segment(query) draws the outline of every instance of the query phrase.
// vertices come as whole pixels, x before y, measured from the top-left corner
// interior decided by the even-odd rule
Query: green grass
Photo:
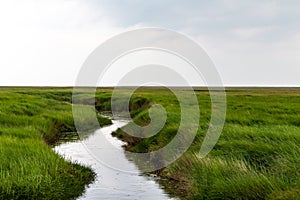
[[[71,103],[71,96],[72,92],[70,89],[32,88],[1,88],[0,91],[0,199],[74,199],[82,194],[86,185],[94,180],[95,173],[89,168],[68,162],[54,152],[48,144],[54,144],[62,136],[64,132],[72,132],[76,131],[73,120]],[[101,125],[110,123],[111,121],[98,116]],[[85,127],[93,128],[90,125]],[[86,109],[91,109],[88,105]]]
[[[155,172],[170,181],[159,180],[165,187],[167,191],[184,199],[300,199],[300,89],[231,89],[227,91],[227,113],[225,125],[220,138],[217,144],[207,157],[201,159],[198,155],[201,144],[208,128],[211,111],[211,102],[207,90],[200,89],[196,91],[198,99],[201,117],[199,123],[199,129],[193,143],[189,149],[180,159],[163,169]],[[68,199],[76,197],[83,192],[85,184],[93,180],[93,175],[89,168],[69,163],[56,155],[46,143],[51,144],[59,138],[62,132],[73,132],[74,128],[70,102],[72,91],[66,88],[12,88],[6,89],[2,88],[0,94],[0,157],[1,161],[0,188],[0,199],[50,199]],[[168,114],[167,122],[163,129],[156,135],[145,139],[135,138],[121,131],[116,131],[115,135],[129,142],[127,150],[138,152],[146,152],[158,149],[166,145],[175,135],[179,126],[181,114],[177,99],[169,90],[157,88],[153,89],[142,88],[136,91],[130,100],[130,110],[135,122],[143,126],[150,122],[148,108],[155,103],[163,105]],[[81,103],[89,105],[96,104],[96,109],[100,111],[110,111],[110,105],[111,89],[98,89],[95,103],[90,94],[78,94],[82,99]],[[190,118],[194,119],[193,111],[196,105],[190,105]],[[103,119],[99,118],[104,123],[108,123]]]
[[[184,199],[300,199],[300,89],[233,89],[227,91],[227,113],[225,125],[220,138],[217,144],[207,157],[201,159],[198,155],[202,141],[207,131],[211,112],[210,107],[210,100],[208,92],[202,89],[196,92],[198,98],[201,116],[199,124],[200,128],[193,144],[185,154],[178,160],[164,169],[157,171],[159,175],[170,179],[174,183],[162,182],[171,193],[179,195]],[[156,150],[167,144],[176,133],[180,120],[180,111],[176,102],[176,97],[166,90],[139,89],[132,98],[136,96],[141,96],[151,102],[162,104],[168,112],[168,119],[164,128],[155,136],[144,139],[135,138],[119,130],[113,134],[129,142],[127,150],[137,152],[144,152]],[[148,112],[144,110],[135,115],[134,120],[140,124],[145,124],[149,121]]]

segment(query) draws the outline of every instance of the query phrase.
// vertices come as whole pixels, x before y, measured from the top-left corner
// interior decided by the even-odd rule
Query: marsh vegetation
[[[199,158],[198,153],[210,121],[211,107],[209,93],[204,89],[195,90],[198,99],[201,117],[199,123],[199,129],[193,143],[180,159],[165,168],[154,172],[169,181],[161,181],[167,191],[184,199],[295,199],[300,198],[300,89],[277,89],[228,89],[227,94],[227,113],[225,125],[221,136],[217,144],[207,157]],[[0,199],[68,199],[78,197],[84,190],[84,186],[94,180],[93,171],[89,168],[66,161],[52,151],[51,146],[65,132],[76,132],[73,122],[71,108],[71,102],[72,90],[67,88],[1,88],[0,93],[0,170]],[[135,152],[146,152],[158,149],[167,144],[176,134],[180,120],[180,109],[176,97],[167,89],[142,88],[136,91],[131,98],[130,107],[131,114],[135,122],[142,125],[149,123],[149,115],[148,110],[154,103],[163,105],[168,114],[167,122],[162,130],[154,136],[143,139],[133,137],[119,130],[114,135],[128,142],[126,149]],[[82,103],[90,110],[95,105],[97,111],[110,111],[110,103],[111,89],[98,89],[95,102],[91,102],[91,96],[82,94]],[[111,123],[110,121],[99,116],[99,120],[102,125]]]

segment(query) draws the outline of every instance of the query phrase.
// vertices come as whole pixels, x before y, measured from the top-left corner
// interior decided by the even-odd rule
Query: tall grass
[[[48,144],[53,144],[61,137],[63,132],[69,132],[76,131],[74,125],[71,104],[71,90],[64,89],[2,88],[0,90],[0,199],[72,199],[81,195],[87,184],[94,180],[94,173],[90,168],[74,163],[67,162],[53,151]],[[100,123],[105,124],[110,123],[110,121],[99,117]]]
[[[299,89],[257,89],[245,89],[241,90],[227,90],[227,115],[225,125],[220,138],[217,144],[207,157],[201,159],[197,155],[207,130],[210,117],[210,100],[208,92],[204,90],[197,91],[201,118],[199,123],[200,127],[194,142],[187,152],[177,161],[156,173],[175,182],[175,189],[173,184],[162,182],[167,188],[171,186],[171,193],[175,193],[185,199],[300,199],[300,93]],[[166,125],[159,133],[152,137],[144,139],[136,139],[119,130],[115,135],[130,142],[126,149],[136,152],[146,152],[161,148],[169,142],[176,133],[178,127],[180,116],[176,102],[176,98],[169,90],[154,90],[141,89],[134,94],[146,98],[151,102],[161,103],[169,113]],[[135,115],[135,121],[141,123],[148,120],[146,110]]]
[[[227,113],[226,122],[219,141],[207,157],[199,158],[198,153],[210,121],[211,107],[209,93],[204,90],[196,90],[201,116],[199,123],[199,129],[192,145],[189,149],[180,159],[156,173],[168,179],[168,182],[162,181],[168,191],[177,195],[184,199],[300,199],[300,134],[300,89],[235,89],[227,91]],[[0,90],[0,170],[0,199],[68,199],[76,197],[84,191],[84,185],[93,179],[93,172],[88,168],[66,162],[52,151],[45,143],[54,143],[62,132],[74,131],[73,119],[71,113],[71,91],[67,89],[40,88],[34,89],[11,88]],[[167,122],[162,130],[154,136],[143,139],[133,137],[121,131],[116,131],[115,135],[128,142],[127,150],[138,152],[152,151],[161,148],[170,142],[177,132],[180,122],[180,109],[177,99],[169,90],[156,88],[148,89],[143,88],[136,91],[130,100],[130,110],[135,122],[141,125],[146,125],[150,122],[148,108],[155,103],[163,105],[168,114]],[[90,105],[96,104],[97,109],[103,111],[110,111],[111,89],[98,89],[95,103],[90,95],[82,94],[82,103]],[[195,105],[191,105],[190,119],[194,117],[192,112]],[[102,123],[110,123],[98,117]]]

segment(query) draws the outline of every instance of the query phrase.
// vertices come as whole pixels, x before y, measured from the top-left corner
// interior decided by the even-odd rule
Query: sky
[[[92,51],[103,42],[112,37],[125,31],[146,27],[160,27],[174,30],[189,36],[202,46],[213,61],[222,79],[225,86],[300,86],[300,1],[294,0],[243,0],[213,0],[209,1],[193,0],[154,0],[150,1],[134,0],[1,0],[0,5],[0,86],[73,86],[81,66]]]

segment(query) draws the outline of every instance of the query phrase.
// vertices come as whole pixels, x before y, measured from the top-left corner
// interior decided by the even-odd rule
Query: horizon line
[[[300,90],[300,85],[293,85],[289,86],[285,85],[226,85],[222,86],[141,86],[137,88],[191,88],[189,87],[196,88],[242,88],[299,88]],[[123,88],[121,87],[126,88],[137,87],[134,85],[114,86],[57,86],[45,85],[37,86],[31,85],[23,86],[19,86],[15,85],[17,86],[0,86],[0,88],[114,88],[116,87]]]

